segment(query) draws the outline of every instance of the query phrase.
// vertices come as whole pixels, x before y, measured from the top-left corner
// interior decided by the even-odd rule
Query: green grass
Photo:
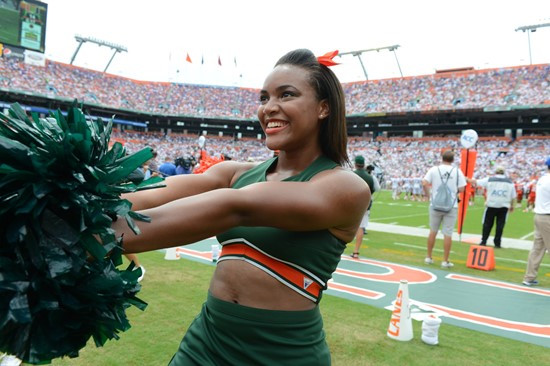
[[[400,199],[395,201],[391,199],[391,191],[382,191],[375,194],[375,199],[371,212],[371,218],[372,222],[387,223],[397,222],[397,225],[416,227],[423,226],[427,228],[429,225],[428,202],[420,202]],[[512,212],[508,214],[507,222],[505,226],[503,236],[516,239],[521,239],[532,240],[534,228],[532,212],[522,212],[526,204],[524,199],[522,208],[517,208]],[[477,234],[481,237],[482,224],[481,222],[484,211],[484,199],[480,196],[476,196],[474,205],[468,207],[463,227],[463,233]],[[495,227],[493,227],[492,235],[494,233]],[[489,244],[493,244],[490,240]]]
[[[447,365],[460,366],[483,365],[539,365],[550,364],[550,353],[547,348],[454,326],[443,323],[439,332],[440,346],[426,346],[418,336],[408,342],[395,341],[386,336],[390,315],[387,310],[326,294],[320,306],[323,314],[327,339],[335,366],[402,365]],[[187,328],[198,313],[205,298],[214,267],[183,259],[179,261],[165,261],[161,252],[140,253],[140,258],[147,271],[139,297],[150,304],[144,312],[132,308],[127,313],[133,328],[121,335],[120,340],[108,341],[104,347],[96,348],[92,340],[76,359],[54,360],[53,365],[101,366],[166,365],[176,350]],[[424,267],[426,238],[410,236],[397,233],[368,232],[361,248],[361,256],[398,263]],[[522,282],[528,251],[516,249],[504,249],[496,251],[496,270],[488,272],[467,268],[465,262],[470,244],[454,242],[451,257],[455,265],[452,272],[516,283]],[[373,221],[413,226],[428,225],[427,202],[392,201],[389,192],[382,191],[376,198],[371,217]],[[504,232],[506,237],[520,238],[533,230],[533,214],[518,210],[511,215]],[[481,232],[482,199],[478,198],[476,205],[469,208],[464,232],[475,234]],[[550,256],[546,255],[539,273],[539,280],[542,287],[550,287]],[[437,240],[434,260],[441,260],[442,241]],[[421,335],[421,323],[413,321],[414,335]],[[353,246],[351,242],[345,252],[351,253]],[[406,205],[389,205],[395,203]]]
[[[460,366],[483,365],[542,365],[550,363],[550,352],[543,347],[477,332],[443,323],[439,332],[440,346],[426,346],[418,336],[408,342],[401,342],[390,339],[386,335],[390,315],[387,310],[329,295],[325,295],[321,304],[327,338],[335,366],[396,365],[447,365]],[[132,308],[127,312],[133,328],[121,335],[120,341],[108,341],[104,347],[96,348],[90,340],[88,347],[82,350],[79,358],[55,360],[52,365],[105,366],[166,365],[175,352],[186,329],[197,314],[206,296],[207,289],[214,267],[187,260],[165,261],[161,252],[140,253],[140,259],[147,270],[140,297],[150,304],[144,312]],[[415,335],[421,334],[421,323],[413,321]]]

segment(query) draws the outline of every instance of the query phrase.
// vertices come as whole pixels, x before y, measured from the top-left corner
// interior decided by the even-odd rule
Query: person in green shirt
[[[360,155],[355,157],[354,164],[355,162],[355,168],[354,173],[363,179],[368,186],[372,195],[375,191],[375,184],[374,177],[365,170],[365,160],[363,156]],[[359,258],[359,252],[364,236],[366,228],[368,224],[370,214],[370,210],[372,205],[372,200],[371,200],[365,213],[363,217],[360,225],[357,230],[355,237],[355,246],[354,250],[352,254],[352,258]]]

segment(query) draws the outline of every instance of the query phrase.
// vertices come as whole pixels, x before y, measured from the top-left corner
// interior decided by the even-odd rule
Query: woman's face
[[[279,65],[269,74],[260,93],[260,105],[258,109],[258,115],[262,128],[266,135],[266,141],[267,147],[273,150],[281,150],[288,151],[312,144],[318,144],[318,137],[320,120],[328,115],[328,109],[326,101],[318,101],[314,90],[308,82],[308,72],[302,68],[290,65]]]

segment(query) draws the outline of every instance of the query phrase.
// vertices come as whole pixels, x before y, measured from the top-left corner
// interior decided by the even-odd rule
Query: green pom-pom
[[[162,179],[156,178],[139,183],[131,180],[131,174],[142,164],[154,156],[149,148],[128,156],[122,144],[116,143],[109,148],[112,120],[105,124],[101,119],[92,120],[84,115],[75,102],[65,117],[60,111],[52,112],[48,118],[29,118],[18,104],[13,105],[8,115],[0,114],[0,351],[15,355],[27,363],[43,364],[62,356],[76,357],[92,336],[97,346],[102,346],[108,339],[119,338],[118,333],[131,328],[124,310],[133,305],[143,310],[147,304],[135,296],[141,290],[137,280],[140,271],[132,271],[133,265],[120,271],[122,249],[111,228],[113,217],[120,216],[137,232],[133,219],[148,219],[131,211],[131,202],[120,198],[120,194],[162,186]]]

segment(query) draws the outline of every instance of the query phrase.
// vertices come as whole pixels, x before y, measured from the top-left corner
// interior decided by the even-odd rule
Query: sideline
[[[430,229],[387,224],[379,223],[371,220],[367,228],[368,231],[373,231],[407,235],[427,238]],[[532,246],[532,241],[526,240],[507,238],[503,237],[501,245],[504,248],[512,248],[517,249],[530,250]],[[477,234],[462,233],[462,242],[473,244],[480,242],[481,236]],[[452,237],[453,241],[459,241],[459,235],[454,231]],[[437,238],[439,239],[443,239],[443,234],[438,233]]]

